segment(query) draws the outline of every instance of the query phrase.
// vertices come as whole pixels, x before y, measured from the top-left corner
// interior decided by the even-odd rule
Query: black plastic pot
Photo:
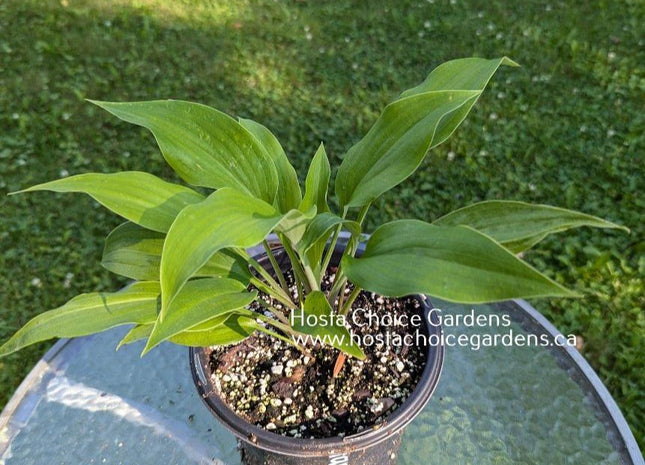
[[[341,438],[337,437],[318,439],[310,439],[285,437],[261,428],[246,421],[235,414],[218,395],[217,390],[210,378],[209,356],[204,348],[190,348],[190,358],[191,370],[197,390],[210,411],[237,437],[243,463],[247,465],[300,465],[304,464],[319,465],[394,465],[397,461],[397,455],[401,440],[401,436],[406,425],[410,423],[429,401],[439,381],[444,358],[444,348],[439,344],[429,344],[426,348],[426,363],[421,379],[413,392],[400,407],[393,412],[377,427]],[[420,329],[429,338],[440,340],[442,331],[435,313],[430,314],[430,307],[426,298],[419,295],[423,323]],[[334,257],[337,262],[343,249],[337,249]],[[432,319],[432,324],[427,324],[429,315]],[[264,264],[261,256],[255,258]]]

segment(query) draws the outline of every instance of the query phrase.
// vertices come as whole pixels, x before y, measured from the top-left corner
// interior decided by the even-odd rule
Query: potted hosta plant
[[[416,219],[392,221],[376,228],[370,236],[363,235],[363,223],[372,202],[412,174],[432,148],[445,141],[463,121],[500,65],[515,65],[511,60],[470,58],[447,62],[433,70],[423,83],[408,90],[386,107],[370,131],[344,155],[335,179],[336,210],[327,201],[331,167],[322,143],[312,158],[302,191],[296,173],[274,135],[258,122],[232,117],[203,105],[173,100],[126,103],[93,102],[125,121],[146,127],[153,133],[166,160],[185,182],[197,188],[170,183],[143,172],[75,175],[20,191],[84,192],[126,220],[107,236],[102,264],[111,271],[135,281],[121,291],[83,294],[55,309],[36,316],[0,347],[1,356],[33,343],[55,337],[77,337],[123,325],[133,325],[121,343],[145,340],[144,354],[164,341],[190,346],[192,370],[199,391],[215,415],[240,438],[245,463],[394,463],[402,429],[422,409],[435,388],[443,360],[443,347],[428,341],[440,339],[441,329],[429,312],[425,295],[456,302],[477,303],[546,296],[569,297],[577,296],[522,261],[517,255],[550,234],[583,225],[607,228],[620,227],[596,217],[554,207],[511,201],[488,201],[464,207],[431,223]],[[264,246],[262,255],[248,253],[249,247]]]

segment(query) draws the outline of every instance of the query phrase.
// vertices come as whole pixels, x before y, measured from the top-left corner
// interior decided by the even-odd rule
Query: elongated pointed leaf
[[[400,98],[388,105],[366,136],[349,150],[340,166],[336,180],[335,191],[342,207],[359,207],[367,204],[411,175],[417,168],[429,150],[446,140],[463,121],[490,79],[501,64],[515,64],[506,58],[492,60],[474,59],[457,60],[444,64],[433,71],[424,83],[403,93]]]
[[[476,90],[483,91],[490,80],[499,67],[503,65],[510,66],[519,66],[518,64],[506,57],[491,59],[476,58],[472,57],[453,60],[443,63],[436,67],[428,76],[425,81],[418,86],[405,91],[399,96],[402,98],[420,94],[425,92],[443,90]]]
[[[195,276],[202,277],[217,277],[234,279],[241,282],[245,286],[249,284],[251,277],[249,266],[245,259],[232,249],[221,249],[212,256],[205,265],[195,272]]]
[[[195,347],[203,347],[217,345],[226,345],[240,342],[252,334],[255,330],[255,322],[247,317],[233,313],[219,316],[211,319],[186,331],[176,334],[167,340],[176,344]],[[147,339],[152,332],[155,324],[144,324],[133,327],[120,342],[117,349],[124,345],[130,344],[140,340]]]
[[[228,312],[223,314],[220,314],[194,326],[187,329],[183,332],[203,332],[208,331],[216,327],[221,325],[230,317],[232,312]]]
[[[107,236],[101,263],[105,268],[117,274],[137,280],[159,280],[159,268],[165,235],[161,233],[142,228],[131,222],[125,222],[118,226]]]
[[[271,230],[279,223],[283,216],[266,202],[229,188],[222,188],[212,194],[201,203],[185,208],[177,217],[166,237],[162,254],[161,267],[162,306],[161,317],[163,318],[170,303],[188,279],[196,273],[215,253],[224,248],[235,247],[246,248],[260,243]]]
[[[34,343],[58,337],[62,338],[82,336],[106,330],[119,325],[128,324],[137,324],[153,322],[157,316],[157,303],[160,291],[158,282],[140,282],[118,292],[111,293],[99,292],[79,295],[60,307],[43,313],[33,318],[0,347],[0,356],[6,355]]]
[[[264,200],[269,203],[273,203],[277,191],[278,177],[275,165],[268,153],[258,140],[236,120],[225,114],[208,106],[189,102],[173,100],[119,103],[109,102],[92,102],[125,121],[145,127],[153,133],[164,157],[173,169],[189,184],[212,188],[231,187]]]
[[[341,224],[353,234],[351,235],[358,236],[360,233],[360,225],[354,221],[344,219],[330,212],[328,212],[316,216],[307,227],[304,235],[298,246],[298,250],[304,252],[308,251],[313,246],[322,238],[323,238],[336,226]]]
[[[320,291],[314,291],[307,295],[307,296],[302,310],[294,310],[291,316],[291,320],[293,329],[299,332],[313,337],[315,341],[330,345],[350,355],[360,359],[364,359],[365,355],[359,346],[352,340],[351,335],[347,328],[337,319],[333,317],[333,311],[324,293]],[[318,324],[309,324],[308,317],[315,318]]]
[[[79,192],[87,194],[112,211],[127,219],[148,229],[161,232],[166,232],[179,212],[188,205],[200,202],[204,199],[202,195],[186,187],[164,181],[150,174],[143,172],[130,171],[110,174],[90,173],[72,176],[34,186],[19,192],[28,192],[45,190],[57,192]]]
[[[339,168],[336,180],[336,193],[342,207],[360,207],[370,202],[408,177],[416,170],[433,143],[435,133],[441,132],[440,123],[461,107],[476,99],[480,92],[473,91],[440,91],[421,94],[396,101],[387,106],[377,121],[364,138],[350,149]]]
[[[628,229],[597,217],[573,211],[546,205],[537,205],[516,201],[484,201],[454,211],[436,220],[433,224],[442,226],[459,225],[467,225],[491,237],[516,254],[530,248],[549,234],[564,231],[571,228],[583,226],[590,226],[602,228],[616,228],[628,231]]]
[[[155,323],[146,323],[142,324],[136,325],[129,330],[128,332],[121,340],[118,344],[116,350],[119,350],[122,346],[131,344],[140,340],[147,339],[151,333]]]
[[[282,234],[289,239],[290,243],[297,247],[297,245],[302,239],[308,225],[315,216],[316,214],[316,207],[315,205],[309,210],[304,212],[296,209],[288,211],[276,227],[276,231]]]
[[[107,237],[101,264],[107,269],[117,274],[137,280],[160,280],[160,265],[165,235],[154,231],[147,230],[129,222],[125,222],[114,229]],[[247,285],[250,281],[251,275],[247,263],[240,255],[229,249],[225,249],[215,253],[207,263],[195,273],[196,276],[211,277],[223,277],[235,279]]]
[[[286,213],[291,210],[298,208],[302,198],[302,195],[298,181],[297,174],[276,137],[264,126],[254,121],[247,119],[239,119],[240,124],[256,137],[256,138],[263,146],[273,161],[277,171],[278,181],[278,190],[273,205],[282,213]]]
[[[304,235],[297,247],[300,255],[306,258],[309,265],[313,268],[315,273],[320,273],[320,264],[325,247],[333,229],[342,223],[346,229],[349,230],[352,236],[352,240],[358,240],[361,230],[360,225],[354,221],[344,219],[330,212],[326,212],[315,217],[308,225]]]
[[[238,281],[224,278],[208,278],[188,282],[167,309],[164,319],[158,318],[144,350],[144,354],[163,341],[173,336],[218,316],[226,314],[238,308],[242,308],[252,302],[256,296],[257,292],[247,292],[244,285]]]
[[[309,210],[315,205],[318,213],[328,212],[329,210],[327,199],[331,169],[323,144],[321,143],[311,162],[306,178],[305,185],[305,194],[299,209],[304,212]]]
[[[170,338],[169,341],[177,344],[194,347],[201,347],[229,345],[241,342],[252,334],[257,328],[257,324],[253,319],[233,313],[227,316],[222,323],[207,330],[195,331],[186,331],[178,334]]]
[[[466,226],[437,226],[415,220],[402,220],[385,224],[376,230],[369,240],[364,254],[359,258],[345,257],[342,262],[343,269],[350,280],[362,288],[384,295],[396,297],[420,293],[438,297],[445,300],[464,303],[483,303],[518,298],[551,296],[572,297],[576,295],[538,272],[488,236]]]

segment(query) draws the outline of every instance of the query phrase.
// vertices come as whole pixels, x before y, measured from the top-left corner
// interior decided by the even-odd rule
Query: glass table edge
[[[559,347],[570,360],[585,380],[592,386],[594,395],[600,404],[605,410],[619,434],[629,458],[634,465],[645,465],[645,461],[635,438],[619,407],[598,375],[583,356],[575,347],[566,344],[562,347]],[[513,299],[512,302],[519,306],[525,313],[530,318],[549,333],[551,337],[562,336],[562,334],[548,319],[526,301],[522,299]]]

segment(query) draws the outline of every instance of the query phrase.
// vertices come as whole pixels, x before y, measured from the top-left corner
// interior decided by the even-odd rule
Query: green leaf
[[[501,64],[514,64],[506,58],[487,60],[474,58],[449,62],[435,69],[424,83],[403,93],[400,98],[388,105],[366,136],[349,150],[339,168],[335,188],[341,207],[359,207],[367,204],[411,175],[417,168],[429,150],[446,140],[462,122],[494,73]]]
[[[166,237],[162,254],[161,267],[162,308],[161,317],[163,318],[170,303],[189,278],[195,274],[216,252],[224,248],[235,247],[247,248],[260,243],[265,237],[284,217],[266,202],[229,188],[223,188],[211,194],[204,202],[185,208],[177,217]]]
[[[341,224],[352,234],[352,238],[356,240],[360,237],[361,231],[360,225],[354,221],[344,219],[330,212],[326,212],[315,217],[308,225],[306,231],[297,247],[300,256],[306,257],[309,265],[315,268],[314,272],[319,274],[320,263],[328,239],[332,229]]]
[[[107,237],[101,264],[107,269],[117,274],[137,280],[160,280],[160,263],[165,235],[160,233],[141,228],[131,222],[125,222],[114,229]],[[251,275],[247,263],[240,255],[229,249],[225,249],[218,252],[201,268],[196,272],[195,276],[212,277],[224,277],[236,279],[247,285],[250,281]]]
[[[112,211],[125,218],[148,229],[161,232],[166,232],[179,212],[188,205],[200,202],[204,199],[202,195],[186,187],[164,181],[146,172],[127,171],[110,174],[90,173],[72,176],[34,186],[16,193],[37,191],[72,192],[79,192],[87,194]]]
[[[130,329],[130,330],[121,340],[118,344],[116,350],[119,350],[122,346],[126,345],[131,344],[140,340],[147,339],[151,333],[155,323],[147,323],[143,324],[136,325]]]
[[[250,336],[257,328],[257,324],[253,319],[234,313],[223,318],[223,322],[207,330],[195,331],[191,330],[180,333],[170,338],[169,341],[181,345],[196,347],[205,347],[217,345],[221,346],[238,343]]]
[[[276,137],[264,126],[254,121],[247,119],[240,119],[239,121],[242,126],[255,136],[257,140],[261,143],[273,161],[277,171],[278,181],[278,190],[273,204],[282,214],[298,207],[302,199],[302,195],[298,181],[297,174]]]
[[[231,312],[226,312],[226,313],[218,315],[189,328],[188,328],[183,332],[202,332],[210,330],[216,327],[221,325],[231,316]],[[238,310],[235,310],[237,315]]]
[[[561,232],[574,227],[587,226],[622,229],[629,232],[627,228],[620,226],[597,217],[573,211],[546,205],[537,205],[516,201],[499,201],[495,200],[477,203],[454,211],[436,220],[433,224],[442,226],[459,225],[467,225],[489,236],[516,254],[531,247],[551,233]]]
[[[144,354],[163,341],[175,335],[218,316],[229,313],[235,309],[242,308],[252,302],[256,298],[257,292],[247,292],[244,285],[238,281],[225,278],[210,278],[190,281],[183,288],[169,306],[163,318],[158,318],[143,353]]]
[[[196,326],[169,338],[168,341],[180,345],[196,347],[198,346],[203,347],[215,345],[226,345],[240,342],[252,334],[255,329],[255,324],[252,319],[234,313],[230,314],[225,314],[211,319],[206,322]],[[147,339],[153,331],[154,324],[135,325],[119,343],[117,349],[124,345],[130,344],[140,340]]]
[[[318,213],[329,212],[329,207],[327,201],[327,197],[329,182],[331,171],[329,162],[323,144],[321,143],[310,164],[305,183],[305,194],[299,208],[303,212],[310,210],[315,205]]]
[[[264,200],[269,203],[273,203],[278,187],[278,175],[273,161],[265,148],[252,134],[233,118],[213,108],[195,103],[173,100],[134,102],[119,103],[91,101],[123,120],[149,129],[154,135],[163,155],[172,168],[189,184],[212,188],[231,187]]]
[[[157,316],[157,303],[160,291],[158,282],[138,282],[118,292],[111,293],[99,292],[79,295],[60,307],[43,313],[33,318],[12,336],[4,345],[0,346],[0,356],[6,355],[31,344],[57,337],[61,338],[78,337],[103,331],[119,325],[128,324],[140,324],[153,322]]]
[[[292,210],[287,213],[276,227],[276,231],[282,234],[295,246],[301,241],[308,225],[315,216],[316,214],[316,207],[314,206],[309,210],[304,212],[299,210]]]
[[[334,318],[333,311],[324,293],[320,291],[313,291],[306,297],[303,309],[293,310],[291,317],[292,325],[293,329],[301,333],[311,336],[316,340],[332,346],[344,352],[361,360],[365,358],[365,355],[361,349],[352,339],[350,333],[339,318]],[[315,317],[319,324],[309,324],[308,317]],[[325,324],[321,324],[324,320]]]
[[[443,63],[438,66],[431,72],[423,83],[402,93],[399,98],[403,98],[431,91],[450,90],[474,90],[483,91],[490,80],[499,67],[503,65],[517,67],[518,64],[506,57],[491,59],[474,58],[474,57],[453,60]]]
[[[251,275],[248,262],[232,249],[221,249],[212,256],[204,266],[197,270],[194,276],[203,277],[215,277],[230,278],[239,281],[246,286],[250,283]]]
[[[107,236],[101,263],[105,268],[114,273],[137,280],[146,280],[159,281],[159,267],[165,234],[142,228],[130,222],[125,222],[118,226]]]
[[[488,236],[466,226],[437,226],[415,220],[402,220],[385,224],[376,230],[367,243],[365,253],[359,258],[345,257],[342,261],[343,269],[350,281],[363,288],[383,295],[397,297],[420,293],[438,297],[445,300],[464,303],[482,303],[519,298],[553,296],[564,297],[578,296],[538,272]]]
[[[356,236],[360,235],[360,225],[354,221],[344,219],[330,212],[327,212],[316,216],[309,224],[306,229],[298,248],[299,251],[306,252],[320,240],[320,239],[325,238],[332,229],[340,224],[350,231],[352,235]]]

